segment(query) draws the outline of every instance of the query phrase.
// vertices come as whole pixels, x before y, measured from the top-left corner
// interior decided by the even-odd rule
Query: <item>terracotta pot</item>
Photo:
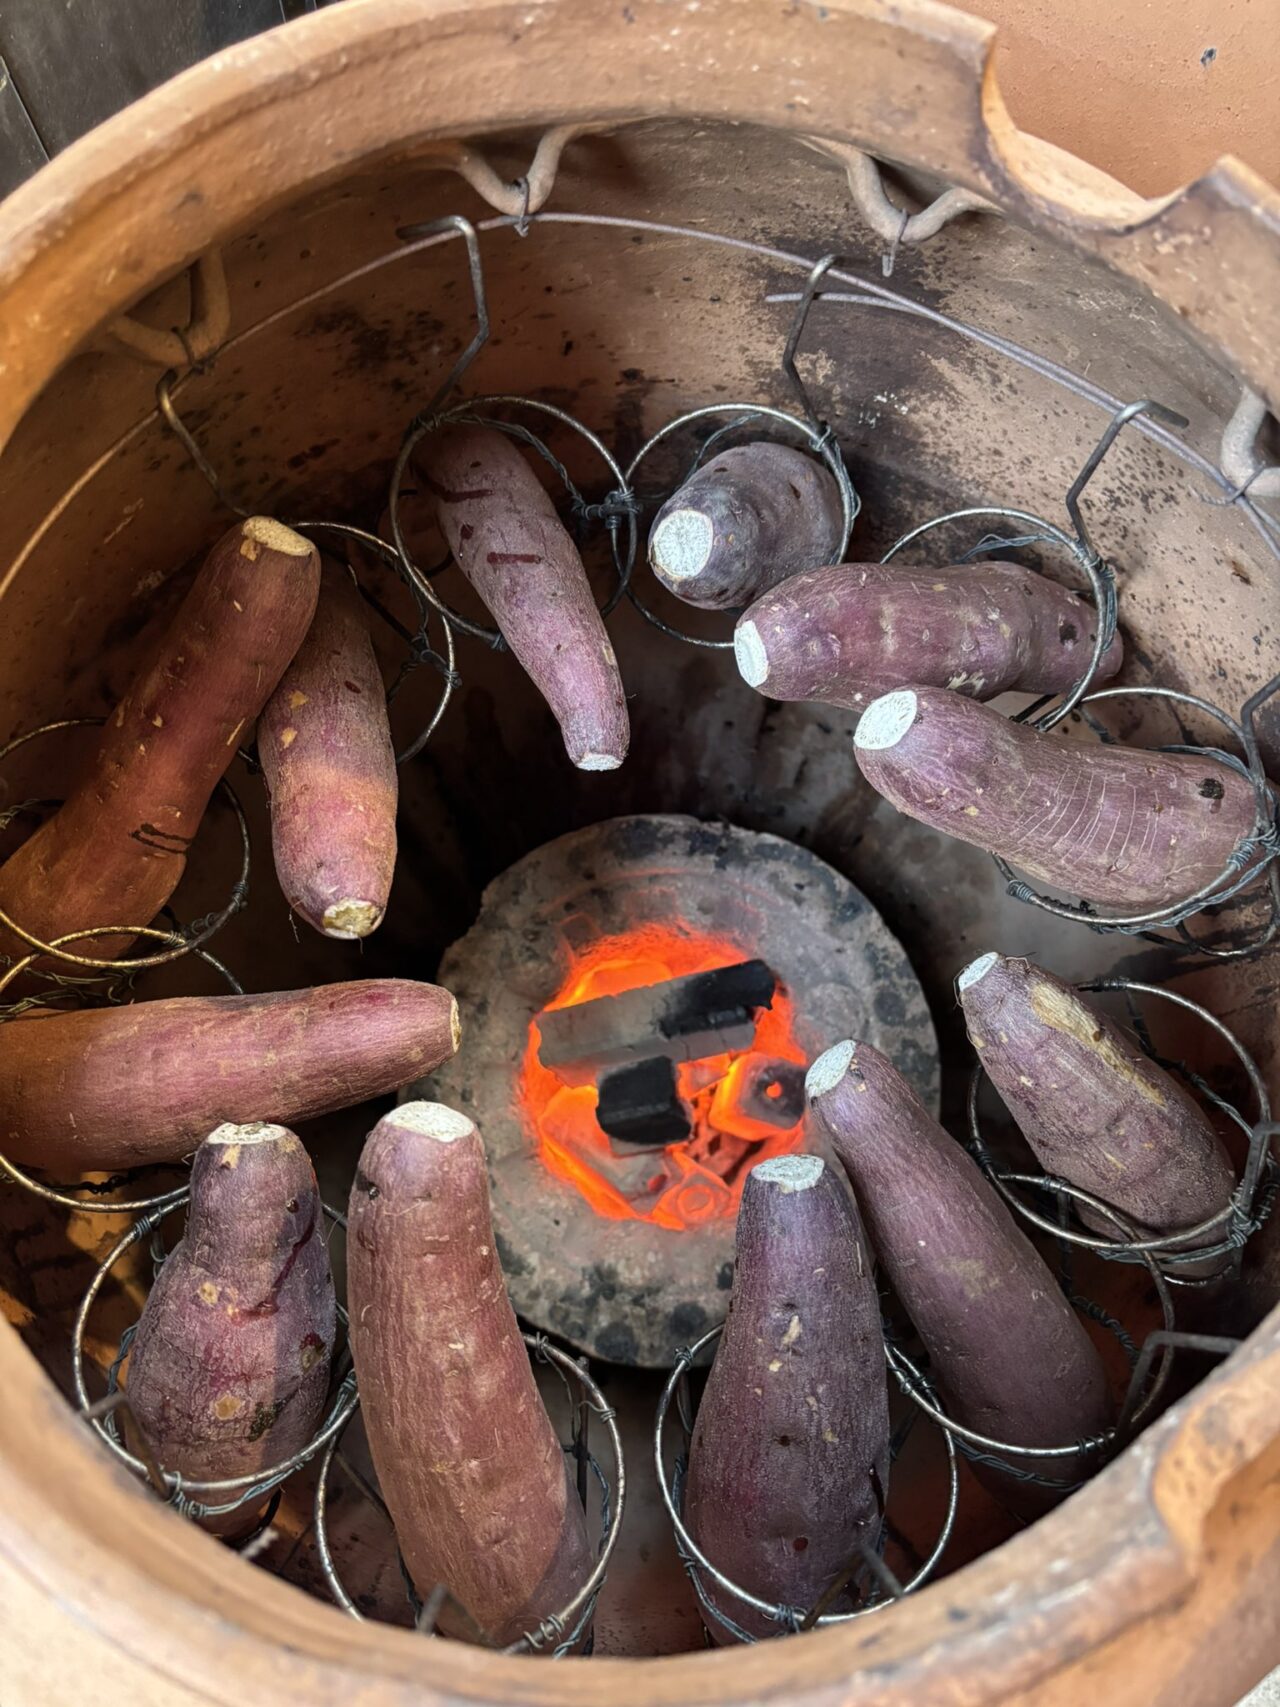
[[[778,361],[791,310],[764,298],[800,288],[809,262],[834,249],[881,286],[886,248],[848,198],[843,171],[804,138],[867,150],[898,165],[916,190],[956,184],[994,205],[897,252],[891,286],[937,313],[976,323],[1088,377],[1073,388],[930,320],[888,312],[868,326],[834,303],[813,310],[801,364],[886,532],[951,503],[1001,501],[1051,516],[1118,398],[1156,397],[1189,415],[1194,464],[1129,433],[1085,499],[1102,547],[1117,557],[1137,670],[1237,706],[1276,668],[1278,568],[1241,506],[1214,508],[1220,435],[1244,387],[1280,401],[1280,198],[1231,160],[1167,202],[1149,203],[1009,125],[990,71],[991,28],[926,0],[781,6],[758,0],[429,4],[368,0],[309,17],[191,71],[78,143],[0,208],[0,730],[102,708],[173,569],[215,535],[226,518],[151,406],[160,367],[124,353],[107,328],[123,311],[162,331],[188,317],[180,269],[218,245],[229,281],[230,335],[211,373],[183,378],[178,402],[229,485],[256,505],[330,513],[364,496],[470,329],[460,246],[399,253],[396,226],[454,211],[491,218],[441,145],[487,135],[509,212],[522,211],[518,180],[547,124],[615,127],[568,145],[551,210],[620,219],[626,227],[549,221],[484,239],[495,338],[467,388],[557,393],[608,435],[635,434],[711,397],[787,396]],[[1273,1313],[1237,1352],[1086,1489],[1027,1533],[886,1613],[799,1641],[706,1656],[535,1665],[355,1622],[241,1561],[152,1503],[109,1463],[13,1329],[0,1326],[0,1693],[15,1703],[128,1698],[140,1703],[712,1702],[897,1703],[1228,1703],[1280,1657],[1272,1613],[1280,1587],[1280,1314]],[[944,906],[917,844],[883,842],[875,871],[859,870],[848,800],[823,832],[899,930],[942,1012],[947,978],[993,929],[1072,976],[1129,947],[1016,911],[984,864],[955,854]],[[824,809],[780,762],[807,741],[804,708],[787,709],[785,747],[759,729],[741,761],[723,736],[671,724],[659,691],[651,701],[654,744],[707,741],[659,801],[609,794],[581,816],[700,805],[787,835]],[[464,919],[476,882],[515,858],[499,770],[473,780],[491,746],[518,759],[525,698],[487,699],[490,662],[475,660],[466,728],[445,738],[440,775],[474,807],[478,829],[428,875]],[[51,1216],[9,1197],[8,1315],[35,1345],[75,1301],[57,1266],[103,1244],[102,1221]],[[1231,1020],[1274,1075],[1274,960],[1178,981]],[[275,961],[297,982],[334,973],[268,903],[227,935],[265,988]],[[645,652],[636,673],[686,706],[720,694],[699,659]],[[426,954],[455,933],[422,898]],[[6,771],[10,799],[26,798],[41,761]],[[49,1253],[49,1273],[31,1280],[32,1246]]]

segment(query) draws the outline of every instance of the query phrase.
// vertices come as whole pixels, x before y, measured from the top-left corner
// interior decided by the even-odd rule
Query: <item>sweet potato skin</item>
[[[617,769],[627,754],[630,730],[624,691],[613,647],[597,609],[581,557],[534,472],[509,438],[492,428],[462,425],[435,434],[419,448],[418,461],[435,499],[438,521],[455,559],[492,614],[510,649],[557,717],[570,760],[581,770]]]
[[[222,1120],[302,1120],[398,1089],[455,1054],[460,1033],[456,1003],[447,990],[407,980],[362,980],[290,992],[202,998],[178,998],[11,1020],[0,1030],[0,1150],[13,1161],[64,1177],[180,1159]]]
[[[834,477],[819,461],[792,447],[765,441],[730,448],[707,461],[669,498],[658,513],[650,533],[649,560],[659,581],[684,601],[701,608],[735,609],[792,575],[832,561],[842,548],[844,531],[840,495]]]
[[[279,523],[258,516],[236,525],[211,550],[166,634],[144,663],[104,727],[86,779],[0,869],[0,910],[43,941],[100,924],[147,925],[170,898],[185,869],[186,856],[208,801],[307,631],[317,600],[320,568],[315,546]],[[71,944],[75,952],[103,959],[120,956],[134,938],[117,935]],[[30,951],[13,933],[0,930],[0,951],[15,957]]]
[[[969,1035],[986,1072],[1044,1167],[1115,1207],[1147,1235],[1172,1233],[1201,1223],[1226,1205],[1235,1184],[1231,1161],[1202,1109],[1178,1081],[1149,1059],[1126,1032],[1070,986],[1027,959],[982,956],[962,973],[957,985]],[[1114,1238],[1115,1229],[1104,1224],[1099,1230]]]
[[[818,701],[855,710],[903,683],[935,685],[982,700],[1013,689],[1037,693],[1063,692],[1085,671],[1097,633],[1092,607],[1069,590],[1029,570],[999,562],[981,562],[933,571],[890,564],[849,564],[821,567],[797,574],[757,599],[737,622],[734,644],[740,671],[748,683],[773,699]],[[1123,645],[1117,634],[1103,654],[1098,679],[1113,677],[1123,661]]]
[[[323,934],[345,941],[367,936],[383,919],[395,870],[398,779],[383,686],[360,596],[347,569],[326,561],[315,618],[300,649],[265,708],[258,729],[258,753],[269,790],[274,861],[279,883],[293,911]]]
[[[866,710],[853,737],[858,767],[877,790],[907,815],[975,846],[999,853],[1022,872],[1060,890],[1102,905],[1140,912],[1175,904],[1218,876],[1238,844],[1252,832],[1257,807],[1251,784],[1211,759],[1073,741],[1015,724],[1000,713],[942,688],[918,687],[883,695]]]
[[[220,1127],[200,1146],[194,1161],[186,1232],[162,1267],[148,1297],[129,1355],[126,1386],[131,1414],[160,1466],[195,1481],[219,1480],[262,1471],[289,1459],[312,1440],[323,1418],[336,1325],[336,1306],[326,1247],[320,1198],[309,1156],[296,1135],[281,1126]],[[253,1526],[260,1507],[254,1504],[204,1522],[216,1534],[242,1533]]]
[[[876,1546],[889,1475],[889,1423],[884,1348],[872,1268],[848,1192],[819,1157],[789,1156],[761,1164],[748,1175],[739,1209],[735,1273],[729,1313],[695,1422],[684,1501],[685,1525],[707,1558],[741,1586],[774,1603],[808,1609],[851,1558],[860,1540]],[[704,1579],[709,1598],[748,1633],[760,1637],[779,1634],[782,1629]],[[722,1644],[731,1638],[710,1616],[706,1628]]]
[[[950,1412],[962,1424],[995,1439],[1025,1446],[1061,1446],[1100,1433],[1114,1420],[1107,1380],[1099,1353],[1044,1262],[975,1163],[935,1120],[891,1063],[866,1042],[837,1044],[813,1064],[807,1082],[810,1102],[854,1188],[877,1258],[923,1341]],[[1079,1468],[1066,1460],[1017,1460],[1046,1476],[1069,1481]]]
[[[405,1103],[381,1120],[366,1142],[350,1198],[348,1261],[352,1346],[369,1446],[409,1573],[423,1599],[443,1582],[470,1619],[446,1602],[440,1628],[460,1637],[507,1645],[567,1604],[589,1576],[593,1564],[581,1505],[570,1485],[564,1453],[543,1406],[500,1270],[490,1216],[487,1167],[479,1134],[471,1121],[439,1104]]]

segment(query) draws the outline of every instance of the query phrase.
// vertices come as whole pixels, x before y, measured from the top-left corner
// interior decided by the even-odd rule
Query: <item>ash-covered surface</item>
[[[551,1175],[519,1103],[519,1078],[531,1022],[558,990],[585,945],[653,923],[683,922],[692,930],[737,944],[744,959],[763,959],[791,997],[796,1038],[811,1059],[840,1036],[858,1035],[891,1057],[933,1109],[939,1104],[939,1066],[935,1035],[923,992],[900,944],[862,894],[816,855],[782,838],[682,816],[647,815],[613,819],[548,843],[510,868],[487,889],[477,924],[445,954],[440,978],[457,996],[465,1020],[459,1056],[405,1096],[427,1095],[467,1111],[481,1128],[489,1157],[495,1230],[513,1303],[523,1318],[605,1360],[648,1367],[670,1367],[677,1351],[723,1318],[731,1285],[734,1223],[730,1215],[675,1231],[646,1221],[601,1217],[573,1186]]]

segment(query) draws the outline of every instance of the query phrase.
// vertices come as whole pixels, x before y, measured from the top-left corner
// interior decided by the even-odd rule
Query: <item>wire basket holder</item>
[[[948,1500],[938,1534],[926,1558],[906,1582],[900,1582],[874,1549],[864,1544],[810,1608],[798,1608],[770,1602],[748,1590],[716,1566],[697,1545],[683,1521],[682,1506],[688,1449],[694,1427],[688,1409],[687,1376],[698,1357],[724,1333],[722,1323],[679,1352],[654,1414],[653,1447],[657,1482],[681,1560],[703,1610],[738,1642],[752,1643],[758,1640],[713,1600],[707,1586],[707,1579],[736,1602],[778,1625],[780,1633],[848,1623],[877,1611],[925,1585],[935,1573],[954,1530],[959,1500],[959,1479],[956,1447],[950,1429],[943,1428],[948,1464]],[[886,1339],[886,1363],[905,1394],[942,1425],[946,1420],[919,1403],[918,1392],[934,1398],[925,1373],[903,1351],[892,1351]],[[871,1575],[878,1591],[874,1598],[846,1613],[826,1610],[864,1568]],[[673,1477],[668,1478],[665,1462],[665,1429],[674,1400],[685,1432],[685,1448],[676,1461]]]
[[[861,503],[831,427],[812,416],[807,395],[801,391],[807,419],[768,405],[744,402],[718,403],[684,412],[663,425],[639,448],[626,469],[627,490],[633,490],[635,477],[643,462],[673,433],[703,421],[727,414],[731,419],[702,442],[680,483],[687,481],[723,438],[760,421],[800,439],[812,454],[821,458],[836,482],[842,509],[842,536],[839,554],[843,558]],[[734,641],[696,636],[667,623],[642,601],[631,584],[626,589],[629,602],[648,623],[670,637],[707,649],[732,651]],[[656,502],[665,502],[666,493],[658,495]]]
[[[1069,1302],[1082,1314],[1102,1324],[1120,1343],[1130,1367],[1129,1382],[1114,1425],[1094,1436],[1068,1443],[1033,1445],[1000,1440],[965,1426],[951,1416],[908,1367],[898,1369],[903,1353],[887,1341],[890,1363],[912,1401],[955,1442],[961,1453],[976,1464],[997,1470],[1013,1480],[1065,1494],[1079,1486],[1121,1450],[1155,1412],[1171,1372],[1173,1356],[1186,1337],[1177,1331],[1171,1286],[1152,1255],[1135,1243],[1136,1259],[1146,1266],[1161,1309],[1162,1327],[1146,1337],[1139,1351],[1121,1325],[1090,1301],[1070,1292],[1069,1272],[1063,1278]],[[1136,1237],[1132,1224],[1099,1197],[1054,1177],[990,1169],[989,1175],[1009,1201],[1014,1201],[1010,1188],[1040,1189],[1053,1194],[1062,1210],[1072,1205],[1086,1208],[1110,1222],[1119,1237],[1133,1241]],[[1030,1467],[1029,1461],[1052,1460],[1055,1467],[1079,1473],[1067,1481]],[[1061,1222],[1036,1221],[1036,1225],[1061,1237]]]
[[[77,988],[61,975],[41,969],[37,962],[45,956],[80,972],[107,976],[79,980],[79,986],[104,985],[171,962],[204,946],[247,901],[251,864],[250,838],[245,814],[235,789],[224,776],[217,790],[234,814],[241,841],[241,864],[229,897],[220,909],[187,927],[176,926],[172,932],[144,932],[137,927],[111,924],[74,932],[47,943],[0,909],[0,926],[27,945],[30,951],[19,964],[0,954],[0,967],[9,962],[0,975],[0,995],[22,971],[50,980],[52,990]],[[69,942],[119,935],[135,936],[144,934],[173,943],[171,949],[136,958],[106,958],[75,953],[65,945]],[[35,739],[71,728],[103,726],[105,717],[63,718],[20,734],[0,748],[0,763]],[[27,801],[7,809],[0,819],[0,830],[24,811],[61,804],[53,801]],[[18,1011],[49,1002],[37,997],[15,1004]],[[13,1016],[14,1009],[0,1006],[0,1021]]]
[[[571,1381],[581,1388],[581,1398],[573,1404],[573,1439],[563,1450],[577,1462],[577,1495],[586,1510],[590,1476],[595,1478],[600,1496],[600,1547],[593,1569],[568,1602],[501,1651],[510,1655],[545,1652],[557,1658],[578,1650],[585,1640],[622,1526],[626,1496],[625,1461],[615,1413],[589,1372],[586,1358],[576,1360],[541,1334],[521,1335],[532,1358],[554,1368],[572,1398]],[[316,1553],[324,1579],[336,1604],[354,1620],[365,1620],[342,1581],[334,1560],[328,1534],[328,1485],[335,1458],[340,1456],[341,1435],[360,1403],[354,1385],[352,1410],[326,1441],[315,1489],[313,1518]],[[465,1620],[470,1617],[443,1584],[436,1586],[423,1602],[419,1599],[401,1558],[400,1563],[418,1632],[431,1635],[445,1606],[452,1605]],[[613,1467],[612,1483],[590,1448],[589,1429],[592,1414],[606,1430]],[[376,1490],[343,1461],[363,1495],[391,1517]]]
[[[347,1373],[336,1385],[325,1420],[308,1444],[283,1462],[241,1476],[208,1480],[188,1479],[159,1465],[135,1418],[134,1422],[146,1456],[136,1456],[124,1446],[116,1421],[116,1411],[128,1407],[127,1388],[121,1388],[117,1380],[137,1328],[127,1329],[106,1375],[108,1391],[104,1400],[90,1401],[84,1371],[84,1340],[90,1312],[111,1270],[131,1248],[151,1238],[152,1254],[158,1270],[165,1256],[154,1235],[170,1213],[189,1202],[189,1188],[156,1202],[130,1226],[99,1265],[82,1299],[72,1330],[72,1374],[80,1415],[121,1463],[137,1476],[145,1478],[156,1494],[183,1515],[196,1520],[227,1515],[268,1497],[339,1435],[356,1408],[354,1375]],[[345,1216],[323,1204],[323,1211],[334,1224],[345,1227]],[[346,1312],[339,1305],[338,1320],[346,1328]]]
[[[969,1149],[1011,1208],[1028,1223],[1066,1246],[1087,1250],[1106,1260],[1143,1263],[1170,1285],[1202,1286],[1221,1277],[1217,1274],[1190,1276],[1177,1273],[1188,1266],[1237,1261],[1245,1243],[1269,1218],[1280,1184],[1280,1169],[1271,1153],[1270,1140],[1275,1133],[1268,1090],[1256,1063],[1232,1031],[1219,1019],[1197,1003],[1166,988],[1119,977],[1105,977],[1078,985],[1085,994],[1111,991],[1163,1000],[1198,1018],[1230,1046],[1246,1074],[1256,1103],[1257,1117],[1253,1122],[1218,1095],[1184,1064],[1159,1062],[1137,1010],[1130,1005],[1140,1045],[1157,1064],[1171,1067],[1244,1132],[1249,1142],[1245,1164],[1228,1204],[1196,1226],[1165,1235],[1138,1238],[1131,1228],[1118,1239],[1095,1234],[1049,1219],[1011,1188],[1044,1187],[1105,1215],[1116,1226],[1122,1225],[1114,1209],[1054,1176],[1005,1173],[996,1166],[982,1129],[978,1098],[985,1074],[980,1061],[975,1063],[968,1090]]]
[[[1071,531],[1031,512],[1010,506],[976,506],[946,512],[917,525],[893,543],[880,561],[888,563],[910,545],[948,524],[982,520],[1018,524],[1016,536],[987,535],[956,560],[962,563],[991,550],[1045,543],[1061,550],[1087,586],[1097,617],[1093,648],[1082,674],[1065,694],[1044,696],[1014,718],[1046,733],[1078,709],[1102,741],[1113,739],[1085,707],[1124,695],[1163,700],[1200,711],[1219,722],[1243,749],[1244,760],[1216,748],[1182,744],[1160,750],[1198,755],[1246,776],[1254,788],[1257,810],[1254,824],[1217,877],[1178,902],[1145,912],[1104,914],[1087,901],[1070,902],[1036,891],[1000,855],[992,855],[1012,898],[1099,931],[1138,934],[1163,944],[1172,940],[1158,932],[1174,930],[1173,943],[1213,959],[1248,958],[1272,943],[1280,926],[1280,808],[1263,769],[1254,720],[1261,706],[1280,691],[1279,674],[1246,701],[1238,719],[1201,697],[1160,686],[1093,690],[1101,661],[1116,632],[1118,604],[1115,571],[1091,536],[1080,499],[1123,428],[1143,415],[1164,429],[1187,429],[1187,418],[1152,399],[1143,399],[1118,406],[1063,498]],[[1208,908],[1219,906],[1264,880],[1268,894],[1267,917],[1245,943],[1222,947],[1196,939],[1186,928],[1186,921]],[[820,287],[828,272],[849,265],[845,257],[832,253],[815,263],[797,300],[783,364],[802,398],[806,393],[796,365],[796,355],[813,303],[823,298]]]

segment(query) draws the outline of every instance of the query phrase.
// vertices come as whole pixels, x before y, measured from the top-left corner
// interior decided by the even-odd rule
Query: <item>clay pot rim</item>
[[[1148,203],[1011,126],[990,69],[994,27],[924,0],[837,0],[779,9],[762,0],[703,0],[697,12],[659,0],[601,9],[595,1],[370,0],[308,16],[193,69],[77,143],[0,206],[0,443],[56,369],[108,319],[230,232],[331,180],[441,137],[598,118],[734,119],[845,140],[978,191],[1023,223],[1143,284],[1228,366],[1273,399],[1278,390],[1262,297],[1280,246],[1280,197],[1240,163],[1225,159],[1188,190]],[[0,1330],[0,1567],[44,1599],[46,1633],[87,1630],[151,1680],[156,1699],[336,1703],[375,1695],[380,1702],[728,1702],[774,1695],[792,1702],[894,1703],[1002,1698],[1103,1647],[1134,1623],[1187,1614],[1206,1522],[1233,1481],[1274,1453],[1272,1402],[1280,1369],[1280,1311],[1242,1349],[1088,1488],[1016,1541],[860,1626],[746,1652],[540,1667],[353,1621],[224,1553],[213,1541],[155,1506],[107,1462],[9,1326]],[[1161,253],[1168,232],[1219,227],[1200,251]],[[331,99],[344,89],[344,151],[333,147]],[[575,73],[555,80],[552,113],[538,77],[555,62]],[[789,99],[802,64],[814,96],[803,108]],[[665,52],[679,27],[687,51]]]

